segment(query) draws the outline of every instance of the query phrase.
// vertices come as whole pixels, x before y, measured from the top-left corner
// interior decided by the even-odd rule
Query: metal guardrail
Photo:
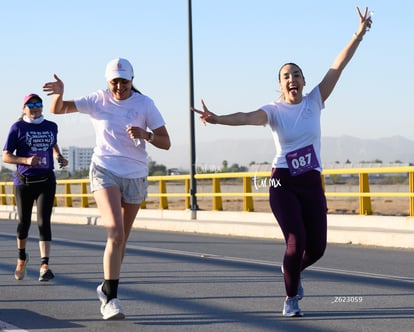
[[[321,175],[324,187],[326,188],[326,177],[332,175],[358,175],[359,181],[359,192],[326,192],[327,197],[359,197],[359,215],[373,215],[371,200],[372,197],[402,197],[409,198],[409,213],[410,217],[414,217],[414,166],[405,166],[403,167],[350,168],[332,169],[324,170]],[[268,185],[272,185],[269,180],[270,172],[240,172],[238,173],[226,173],[198,174],[194,177],[199,181],[211,181],[211,192],[197,193],[197,197],[212,197],[212,210],[218,211],[223,210],[223,197],[243,197],[243,211],[251,212],[254,211],[254,204],[253,197],[268,197],[268,192],[252,192],[252,181],[254,187]],[[171,175],[167,176],[148,176],[148,183],[158,183],[158,192],[148,194],[149,199],[155,197],[159,199],[159,209],[168,209],[168,198],[179,197],[184,197],[184,204],[183,209],[188,209],[190,206],[190,175]],[[68,180],[57,180],[57,186],[64,186],[64,193],[56,193],[55,204],[57,207],[57,198],[63,198],[65,207],[73,207],[73,198],[79,198],[81,207],[89,208],[93,195],[88,191],[89,179],[72,179]],[[408,176],[409,183],[407,192],[371,192],[369,175],[375,174],[394,174]],[[0,205],[15,205],[15,201],[12,182],[0,182]],[[242,179],[242,191],[238,192],[222,192],[221,188],[222,180],[226,181],[230,179]],[[167,192],[167,183],[174,182],[184,183],[184,192],[172,193]],[[72,193],[72,189],[74,185],[81,188],[77,193]],[[141,204],[141,208],[146,208],[146,201]]]

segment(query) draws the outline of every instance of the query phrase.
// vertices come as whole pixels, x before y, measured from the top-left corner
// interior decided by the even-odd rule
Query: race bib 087
[[[294,151],[292,151],[286,154],[286,158],[290,173],[292,176],[296,176],[320,167],[319,163],[317,159],[316,154],[314,150],[313,145],[307,146]]]

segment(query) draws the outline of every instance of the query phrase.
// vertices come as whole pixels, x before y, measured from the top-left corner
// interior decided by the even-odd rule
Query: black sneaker
[[[40,270],[39,281],[44,282],[46,282],[54,278],[54,276],[53,272],[49,269],[47,264],[43,264]]]

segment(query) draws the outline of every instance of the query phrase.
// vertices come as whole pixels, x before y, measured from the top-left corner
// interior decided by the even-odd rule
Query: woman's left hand
[[[68,160],[66,159],[61,155],[59,155],[57,159],[57,160],[59,164],[60,168],[66,167],[68,164]]]
[[[131,139],[147,139],[148,137],[148,133],[146,130],[136,126],[128,125],[126,130],[129,135]]]
[[[356,7],[360,19],[360,23],[358,31],[356,33],[359,38],[362,38],[365,34],[366,32],[370,30],[372,23],[372,19],[370,15],[371,11],[370,12],[367,6],[365,9],[364,14],[362,14],[359,8],[360,7]]]

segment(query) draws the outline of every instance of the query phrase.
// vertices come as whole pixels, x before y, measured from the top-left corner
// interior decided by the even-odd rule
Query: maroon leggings
[[[286,249],[283,260],[285,285],[287,296],[291,297],[297,295],[300,276],[301,271],[314,263],[322,257],[326,248],[327,236],[327,208],[325,195],[322,187],[321,174],[317,171],[312,171],[296,176],[291,176],[288,169],[284,168],[273,169],[269,188],[271,209],[284,235],[286,245]]]

